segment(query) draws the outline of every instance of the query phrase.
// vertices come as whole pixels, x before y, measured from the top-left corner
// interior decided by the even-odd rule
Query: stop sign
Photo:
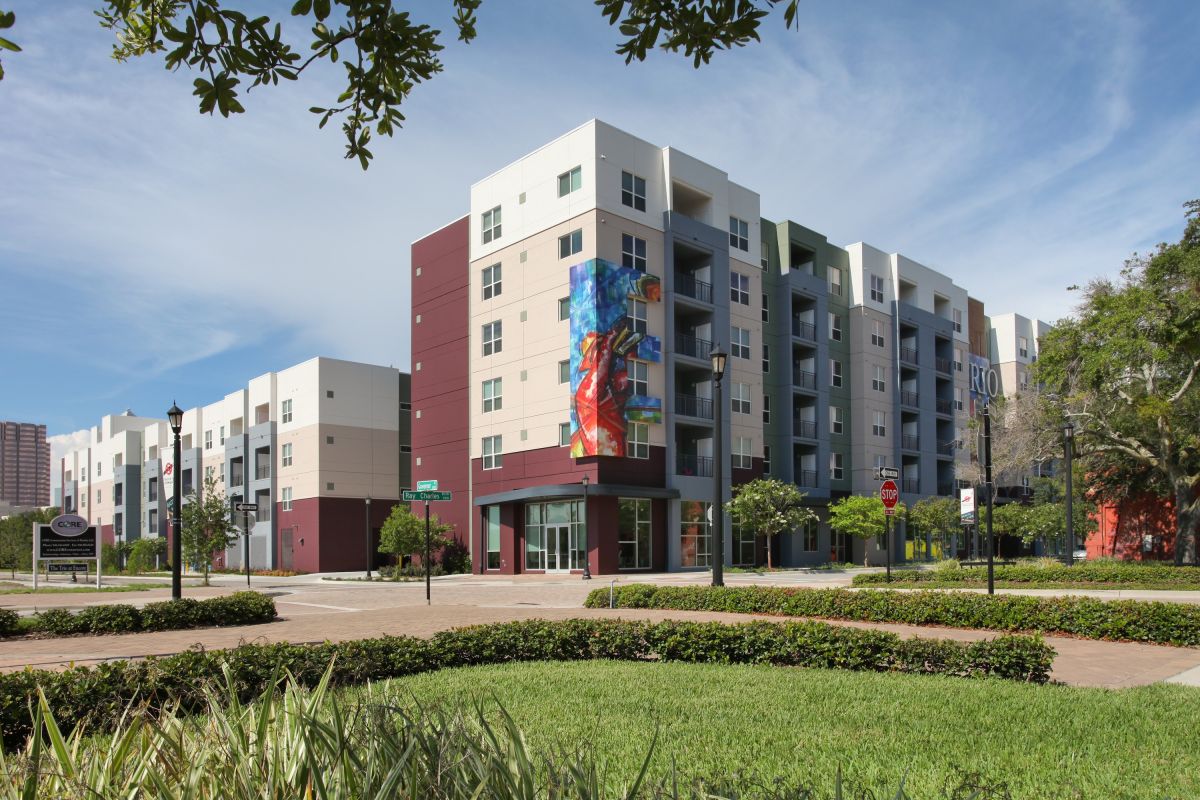
[[[881,484],[880,491],[880,497],[883,504],[888,511],[891,511],[897,504],[899,497],[898,487],[893,480],[887,480]]]

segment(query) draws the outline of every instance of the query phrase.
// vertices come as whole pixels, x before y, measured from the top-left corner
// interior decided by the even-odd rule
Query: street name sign
[[[895,514],[895,507],[898,503],[899,495],[898,487],[893,480],[887,480],[880,486],[880,497],[885,507],[885,514],[890,516]]]
[[[417,501],[448,501],[452,499],[452,493],[448,491],[414,491],[406,490],[402,492],[402,500],[406,502]]]
[[[885,480],[889,480],[899,478],[899,469],[890,467],[877,467],[875,470],[875,479],[880,481]]]
[[[434,479],[428,480],[421,480],[417,482],[416,489],[419,491],[435,491],[439,489],[438,480]]]

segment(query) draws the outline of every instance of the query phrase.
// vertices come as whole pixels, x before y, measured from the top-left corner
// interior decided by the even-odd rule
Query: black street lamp
[[[1063,426],[1064,442],[1064,455],[1066,478],[1066,498],[1065,502],[1066,518],[1066,545],[1063,560],[1068,567],[1073,565],[1074,536],[1073,513],[1072,461],[1073,455],[1074,425],[1069,421]]]
[[[368,495],[365,499],[365,539],[366,561],[366,577],[369,581],[372,577],[371,562],[371,540],[370,513],[371,499]]]
[[[181,599],[182,525],[181,518],[182,494],[181,471],[181,432],[184,412],[174,403],[167,413],[170,427],[174,435],[173,450],[173,491],[171,559],[172,565],[172,599],[177,600]]]
[[[588,498],[589,476],[585,475],[582,478],[582,484],[584,496],[583,519],[583,569],[582,580],[589,580],[593,577],[590,572],[590,564],[589,541]]]
[[[982,409],[984,436],[984,454],[986,505],[987,580],[988,594],[993,595],[995,590],[994,585],[994,566],[995,544],[993,533],[993,514],[994,492],[991,438],[990,403],[990,397],[989,402],[985,402]]]
[[[719,345],[714,344],[710,357],[712,366],[713,386],[714,427],[713,450],[713,471],[714,475],[712,515],[712,586],[723,586],[724,536],[723,537],[722,488],[723,457],[722,452],[722,415],[721,382],[726,366],[727,354],[721,350]]]

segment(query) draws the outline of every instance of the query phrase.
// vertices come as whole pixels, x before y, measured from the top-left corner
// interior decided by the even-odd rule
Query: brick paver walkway
[[[433,583],[433,605],[425,605],[424,584],[381,584],[281,581],[262,589],[274,594],[282,620],[272,624],[219,629],[13,641],[0,643],[0,670],[7,671],[29,666],[53,668],[69,663],[89,664],[112,659],[174,653],[196,645],[212,648],[232,647],[245,642],[348,640],[389,634],[427,636],[441,630],[472,624],[537,618],[556,619],[608,617],[649,620],[671,619],[734,622],[754,617],[736,614],[632,609],[583,609],[581,603],[589,590],[607,585],[607,580],[582,581],[554,576],[533,576],[514,579],[464,576]],[[1200,667],[1200,649],[1046,637],[1057,652],[1053,678],[1072,685],[1118,688],[1162,681]],[[164,590],[112,595],[0,596],[0,605],[12,608],[116,602],[144,603],[163,598]],[[897,625],[829,621],[834,624],[890,630],[904,636],[976,640],[994,637],[996,632]],[[187,589],[186,596],[209,596],[245,587],[234,584],[226,587]]]

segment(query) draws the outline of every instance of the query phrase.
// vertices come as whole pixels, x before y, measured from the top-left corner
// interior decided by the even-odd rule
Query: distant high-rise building
[[[15,506],[48,506],[50,502],[50,451],[45,424],[0,421],[0,501]]]

